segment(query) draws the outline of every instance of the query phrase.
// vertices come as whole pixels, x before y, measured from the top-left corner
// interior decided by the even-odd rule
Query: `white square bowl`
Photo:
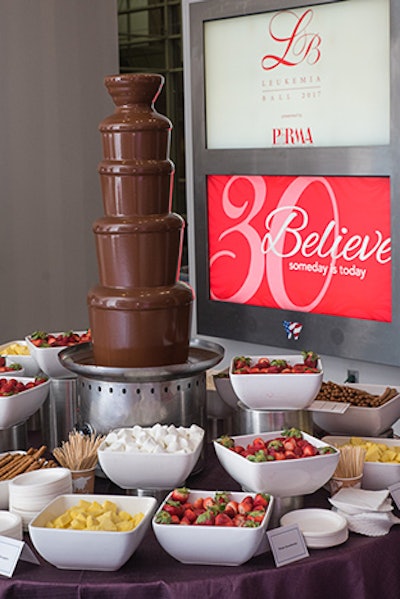
[[[229,369],[226,369],[218,373],[213,373],[213,379],[215,388],[219,396],[231,409],[236,410],[238,406],[239,399],[234,390],[232,384],[229,374]]]
[[[214,526],[200,526],[172,524],[161,524],[156,522],[157,513],[162,510],[163,505],[160,506],[152,520],[152,525],[155,536],[164,550],[177,560],[184,564],[207,565],[239,566],[253,557],[264,543],[267,528],[272,512],[274,500],[271,496],[266,514],[260,526],[255,528]],[[215,495],[215,491],[199,490],[190,490],[188,501],[192,502],[199,498]],[[234,492],[229,492],[230,497],[234,500],[239,502],[250,493]],[[165,498],[166,502],[171,494]]]
[[[361,488],[368,490],[383,490],[400,481],[400,463],[368,462],[364,463],[362,483]],[[400,439],[376,437],[371,437],[361,436],[364,441],[383,444],[389,447],[400,447]],[[340,446],[350,442],[351,436],[337,436],[327,435],[322,439],[327,443]]]
[[[24,422],[40,408],[48,396],[50,385],[49,379],[36,386],[12,395],[6,396],[0,396],[0,429],[5,429]],[[13,377],[25,384],[34,380],[32,377]]]
[[[327,433],[339,435],[352,435],[376,437],[387,431],[400,417],[400,394],[381,406],[376,408],[370,407],[362,407],[350,405],[344,413],[328,412],[313,412],[312,415],[315,424]],[[388,385],[364,384],[346,384],[349,388],[362,389],[371,394],[380,395],[384,392]]]
[[[28,345],[26,340],[14,340],[0,345],[0,355],[5,356],[11,360],[12,362],[21,364],[24,370],[24,376],[30,377],[34,377],[38,374],[40,370],[38,365],[31,353],[25,354],[9,353],[10,349],[14,346],[19,346],[24,347],[28,349]]]
[[[316,397],[322,385],[323,373],[321,361],[318,360],[319,373],[281,373],[271,374],[267,373],[251,374],[233,374],[235,358],[232,358],[229,374],[233,389],[238,398],[249,408],[259,410],[277,409],[282,410],[299,410],[307,408]],[[299,355],[278,355],[268,356],[269,360],[282,359],[292,364],[304,362],[301,354]],[[250,356],[252,366],[264,356]]]
[[[216,440],[213,441],[216,454],[221,464],[228,474],[246,490],[254,492],[266,492],[276,497],[289,497],[305,495],[313,493],[330,480],[336,468],[340,454],[337,450],[333,453],[302,458],[270,461],[264,462],[253,462],[224,446]],[[259,437],[265,440],[271,440],[281,436],[281,431],[252,434],[231,437],[237,445],[245,447]],[[302,431],[303,438],[318,448],[331,447],[330,445]]]
[[[14,479],[6,479],[4,480],[0,480],[0,510],[9,510],[9,483]],[[7,455],[12,454],[10,455],[19,454],[26,454],[26,450],[15,450],[7,452],[0,453],[0,459],[4,458]]]
[[[79,495],[73,494],[59,496],[48,504],[29,524],[29,532],[32,543],[39,554],[48,562],[60,569],[107,571],[116,571],[125,564],[137,549],[150,525],[151,519],[155,511],[157,502],[154,497],[144,497],[109,495],[85,495],[80,497],[89,502],[96,501],[101,504],[105,501],[112,501],[121,509],[126,511],[133,516],[138,513],[142,512],[144,517],[137,527],[127,532],[88,531],[46,528],[46,523],[56,518],[72,507],[79,503]]]
[[[25,339],[31,354],[41,369],[48,377],[55,378],[71,378],[75,376],[71,371],[64,367],[58,357],[58,354],[68,346],[46,347],[39,347],[32,343],[30,336],[26,336]],[[87,331],[73,331],[81,336]],[[55,336],[62,334],[62,331],[61,332],[48,333]]]
[[[203,447],[204,431],[203,436],[198,442],[194,450],[187,453],[170,453],[164,452],[150,453],[127,451],[113,451],[106,448],[106,440],[101,444],[97,452],[99,464],[104,473],[110,480],[123,489],[169,489],[182,486],[194,468],[200,456]]]

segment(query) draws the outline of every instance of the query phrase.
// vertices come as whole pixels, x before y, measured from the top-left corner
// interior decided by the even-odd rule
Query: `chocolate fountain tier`
[[[120,289],[98,286],[93,288],[88,295],[89,319],[92,332],[94,357],[96,364],[103,366],[120,367],[148,367],[184,363],[188,357],[193,296],[192,288],[178,280],[174,285],[157,287],[124,288]]]
[[[152,215],[126,218],[120,217],[103,217],[94,222],[93,229],[95,234],[100,283],[106,287],[154,287],[173,285],[177,280],[184,223],[183,218],[173,212],[166,215]]]
[[[132,159],[153,160],[162,160],[168,158],[169,154],[172,123],[167,117],[157,112],[154,107],[154,103],[162,87],[164,80],[160,75],[144,74],[126,75],[105,78],[106,86],[116,106],[115,112],[100,123],[99,128],[102,135],[103,153],[105,159],[114,160],[128,160]]]
[[[105,213],[111,216],[157,214],[168,213],[171,209],[171,190],[174,174],[174,164],[169,160],[148,160],[124,161],[120,163],[104,160],[100,163],[98,171],[100,175],[104,209]]]

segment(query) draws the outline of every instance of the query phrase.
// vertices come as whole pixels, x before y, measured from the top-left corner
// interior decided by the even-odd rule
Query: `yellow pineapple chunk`
[[[124,521],[121,521],[116,524],[117,528],[118,531],[122,532],[126,532],[132,530],[136,527],[132,521],[122,520]]]

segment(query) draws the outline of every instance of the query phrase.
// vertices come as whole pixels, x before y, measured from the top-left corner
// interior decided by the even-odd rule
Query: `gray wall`
[[[117,1],[110,0],[0,0],[0,250],[1,260],[0,309],[0,343],[21,338],[37,329],[52,331],[86,328],[88,324],[86,296],[90,286],[97,282],[97,264],[92,223],[103,211],[97,166],[101,158],[101,141],[97,124],[114,109],[103,83],[104,76],[119,72],[118,50]]]

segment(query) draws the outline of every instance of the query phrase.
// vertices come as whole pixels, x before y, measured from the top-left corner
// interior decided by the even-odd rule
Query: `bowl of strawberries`
[[[333,475],[339,460],[340,452],[334,447],[296,428],[294,427],[280,431],[229,437],[225,435],[213,441],[215,452],[221,464],[228,474],[246,490],[253,492],[266,492],[276,497],[291,497],[305,495],[313,493],[327,483]]]
[[[50,381],[47,377],[6,377],[0,376],[0,429],[6,429],[24,422],[40,408],[48,396]]]
[[[321,361],[318,355],[312,351],[304,351],[300,354],[264,356],[236,356],[231,361],[229,372],[229,376],[233,389],[239,400],[249,408],[259,410],[299,410],[307,408],[317,396],[322,385],[323,373]]]
[[[43,331],[35,331],[30,335],[25,337],[26,342],[32,355],[43,373],[52,378],[69,378],[74,376],[72,372],[63,366],[58,357],[59,352],[65,348],[92,341],[90,329],[84,331],[74,331],[50,333]]]
[[[254,556],[268,549],[265,533],[272,513],[274,499],[271,495],[263,493],[227,492],[222,491],[192,490],[185,488],[178,488],[169,493],[153,517],[152,525],[155,536],[164,550],[177,560],[185,564],[237,566],[246,562]]]
[[[21,363],[14,361],[9,358],[4,356],[0,356],[0,376],[2,377],[11,376],[15,377],[16,376],[20,377],[25,375],[25,370]]]

